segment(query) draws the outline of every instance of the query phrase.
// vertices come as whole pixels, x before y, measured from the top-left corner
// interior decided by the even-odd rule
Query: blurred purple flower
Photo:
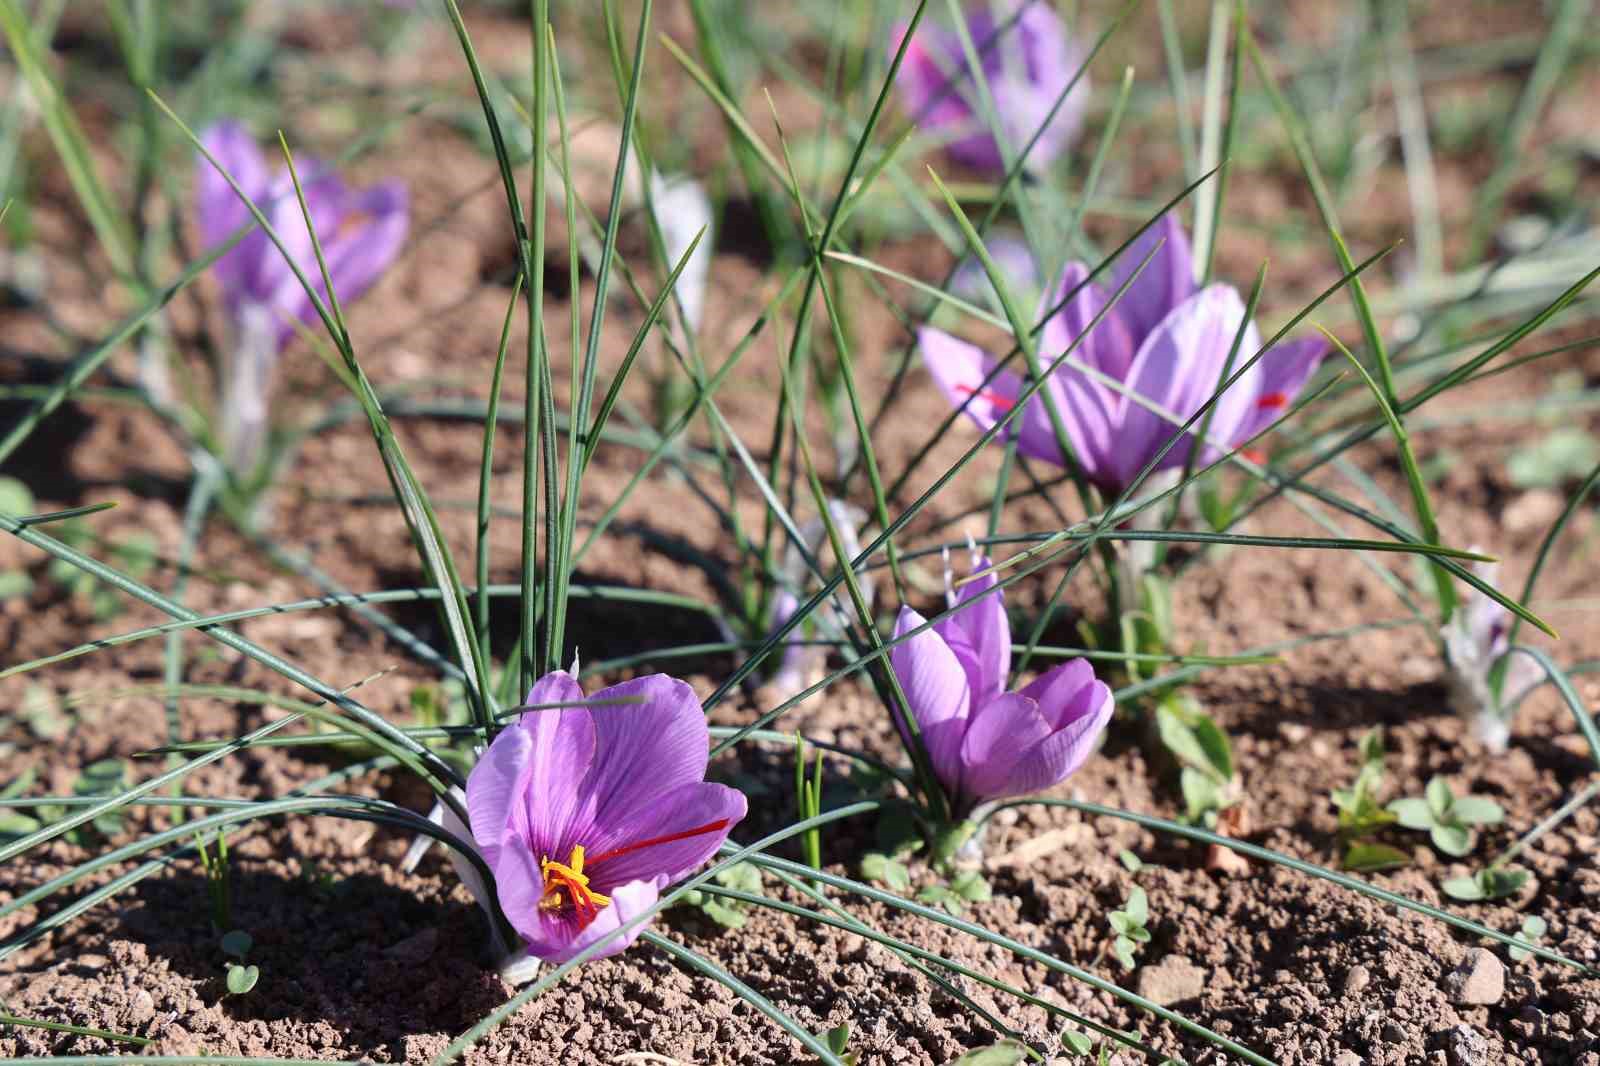
[[[1175,218],[1168,213],[1122,254],[1105,286],[1085,282],[1090,270],[1080,262],[1068,263],[1055,290],[1047,294],[1040,311],[1054,306],[1076,288],[1076,294],[1045,325],[1040,344],[1040,362],[1054,361],[1081,335],[1113,294],[1154,249],[1150,263],[1072,355],[1078,366],[1063,362],[1046,383],[1078,462],[1089,479],[1108,491],[1121,491],[1176,433],[1178,425],[1093,378],[1080,367],[1090,367],[1182,421],[1194,415],[1218,388],[1232,343],[1244,319],[1245,306],[1234,287],[1218,283],[1197,290],[1188,238]],[[1236,381],[1213,406],[1208,437],[1199,462],[1208,462],[1257,435],[1284,412],[1329,350],[1321,335],[1277,344]],[[919,330],[919,346],[925,363],[947,398],[986,431],[1013,409],[1023,379],[1005,369],[983,384],[996,362],[976,346],[928,326]],[[1016,435],[1022,455],[1059,465],[1065,463],[1042,398],[1036,395],[1005,432]],[[1192,431],[1157,464],[1156,471],[1183,468],[1195,441]],[[1246,325],[1234,368],[1242,366],[1261,348],[1261,336],[1253,322]]]
[[[559,964],[609,936],[597,958],[623,951],[643,928],[612,937],[620,925],[652,907],[664,887],[686,876],[712,856],[746,812],[746,799],[738,790],[704,781],[708,758],[708,731],[699,702],[687,684],[659,673],[604,689],[587,701],[573,676],[558,670],[539,679],[528,696],[528,704],[566,704],[559,710],[530,711],[496,737],[468,777],[466,800],[476,846],[495,876],[501,908],[534,957]]]
[[[1541,666],[1529,656],[1512,653],[1510,639],[1511,611],[1476,588],[1462,587],[1460,600],[1444,630],[1448,682],[1452,701],[1458,713],[1470,720],[1479,739],[1492,751],[1503,752],[1509,739],[1510,723],[1518,704],[1544,678]],[[1474,573],[1490,585],[1498,584],[1498,563],[1474,563]],[[1499,661],[1509,655],[1497,692],[1491,674]]]
[[[292,336],[297,322],[315,323],[315,307],[284,257],[259,227],[246,235],[214,264],[234,326],[231,354],[224,367],[219,412],[226,464],[237,473],[248,474],[258,463],[268,423],[267,401],[277,356]],[[337,296],[346,303],[366,291],[396,258],[408,231],[407,192],[400,181],[383,182],[359,192],[348,187],[331,168],[312,158],[298,166],[306,202]],[[201,142],[271,223],[293,259],[324,300],[328,297],[288,170],[270,170],[263,155],[242,124],[225,120],[206,129]],[[219,171],[201,155],[196,168],[196,203],[202,242],[208,248],[221,244],[253,216]]]
[[[361,191],[352,190],[329,166],[312,158],[297,164],[306,201],[338,297],[346,302],[366,291],[396,258],[408,231],[407,190],[399,180],[385,181]],[[287,170],[270,170],[259,148],[241,124],[225,120],[206,129],[201,142],[274,226],[293,259],[325,299],[311,240]],[[316,321],[313,305],[285,260],[263,232],[257,228],[220,259],[215,267],[231,311],[253,304],[273,310],[277,342],[281,346],[292,334],[295,319],[310,324]],[[249,211],[221,174],[202,157],[197,161],[197,206],[203,244],[208,248],[222,243],[251,218]]]
[[[993,7],[1003,15],[997,20],[985,4],[965,20],[1010,151],[1020,153],[1034,137],[1083,63],[1083,52],[1068,38],[1064,25],[1045,0],[1014,0]],[[923,24],[907,50],[896,80],[903,104],[914,120],[928,131],[948,137],[947,152],[958,161],[981,170],[1004,173],[1005,162],[999,145],[984,123],[974,80],[970,75],[958,32]],[[1027,160],[1030,169],[1044,169],[1069,146],[1079,130],[1090,91],[1086,73],[1075,85],[1038,138]],[[906,29],[903,24],[894,33],[891,55],[898,50]]]
[[[892,668],[904,691],[934,771],[961,817],[981,802],[1036,793],[1057,784],[1078,769],[1093,750],[1113,711],[1113,695],[1084,659],[1074,659],[1052,668],[1018,692],[1003,691],[1010,668],[1011,633],[996,575],[991,572],[965,586],[951,597],[953,607],[981,600],[890,649]],[[902,606],[894,631],[897,639],[927,622],[917,611]],[[975,554],[973,571],[988,569],[990,561]]]

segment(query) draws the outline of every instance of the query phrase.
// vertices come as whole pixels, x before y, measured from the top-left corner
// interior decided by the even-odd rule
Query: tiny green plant
[[[743,928],[753,904],[743,899],[720,895],[693,889],[686,893],[681,901],[683,905],[696,908],[707,918],[724,929],[735,930]],[[751,895],[760,895],[764,886],[760,870],[750,863],[738,863],[716,873],[712,879],[716,885]]]
[[[1537,915],[1527,915],[1522,922],[1517,936],[1528,945],[1538,944],[1548,932],[1548,925],[1545,919]],[[1524,961],[1532,955],[1527,946],[1512,945],[1508,952],[1512,960],[1518,962]]]
[[[965,870],[957,873],[947,882],[934,882],[920,889],[916,898],[921,902],[939,906],[952,915],[961,915],[969,904],[983,902],[992,898],[991,887],[978,870]]]
[[[231,868],[228,855],[226,834],[218,831],[213,840],[214,847],[208,848],[204,837],[197,838],[194,846],[205,878],[212,925],[217,931],[228,929],[232,923],[232,899]]]
[[[1381,728],[1375,728],[1362,736],[1359,743],[1360,765],[1354,780],[1348,788],[1332,790],[1330,798],[1337,811],[1340,861],[1344,869],[1370,871],[1394,868],[1406,864],[1410,859],[1403,851],[1386,844],[1369,839],[1397,823],[1397,815],[1383,806],[1378,797],[1384,780],[1385,747]]]
[[[119,615],[124,607],[124,598],[121,593],[92,575],[64,560],[56,559],[47,567],[47,576],[71,597],[87,606],[96,621],[106,621]],[[144,580],[154,568],[157,560],[157,544],[152,534],[136,532],[115,539],[109,543],[109,554],[123,573],[138,580]],[[82,551],[92,547],[99,539],[83,519],[74,517],[55,524],[55,531],[61,542]]]
[[[1498,803],[1486,797],[1474,795],[1455,796],[1445,778],[1436,775],[1427,784],[1424,796],[1395,799],[1387,808],[1403,828],[1428,832],[1433,845],[1444,854],[1460,858],[1470,853],[1476,842],[1476,827],[1498,824],[1504,820],[1504,812]]]
[[[1151,935],[1147,927],[1149,919],[1148,897],[1144,889],[1136,885],[1131,890],[1122,907],[1108,913],[1108,922],[1113,933],[1112,952],[1125,970],[1132,970],[1136,964],[1135,956],[1140,947],[1150,941]]]
[[[1213,827],[1221,813],[1239,801],[1241,793],[1230,742],[1227,735],[1203,709],[1191,692],[1177,691],[1164,696],[1155,709],[1155,723],[1163,747],[1180,762],[1180,784],[1185,806],[1185,817],[1192,823]]]
[[[1489,866],[1469,876],[1449,878],[1440,883],[1442,890],[1451,897],[1462,902],[1473,902],[1499,900],[1517,895],[1532,878],[1532,873],[1520,867]]]
[[[838,1025],[814,1034],[824,1042],[830,1052],[834,1055],[846,1066],[856,1066],[859,1057],[854,1053],[847,1050],[851,1032],[851,1028],[848,1022],[842,1022]]]
[[[259,981],[260,973],[258,966],[247,963],[247,957],[254,944],[253,937],[244,930],[234,929],[220,937],[219,946],[224,954],[233,957],[225,964],[225,985],[229,995],[244,995],[250,992]]]

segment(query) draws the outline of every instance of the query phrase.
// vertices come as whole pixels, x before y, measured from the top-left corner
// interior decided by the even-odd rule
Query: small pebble
[[[1358,964],[1351,967],[1345,974],[1342,991],[1346,997],[1358,995],[1369,986],[1371,978],[1370,971],[1364,966]]]
[[[1364,1066],[1363,1060],[1355,1052],[1348,1050],[1343,1050],[1333,1057],[1332,1066]]]
[[[1482,947],[1471,949],[1457,967],[1444,978],[1443,987],[1457,1005],[1491,1005],[1500,1001],[1505,992],[1505,972],[1503,964],[1491,951]]]

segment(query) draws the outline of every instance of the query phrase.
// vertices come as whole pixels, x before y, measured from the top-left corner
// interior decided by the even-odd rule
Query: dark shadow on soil
[[[485,920],[479,908],[450,899],[425,898],[370,873],[337,878],[315,873],[289,877],[235,857],[230,878],[232,901],[228,924],[254,939],[244,961],[259,968],[259,981],[247,994],[227,995],[225,980],[230,956],[221,950],[205,878],[194,870],[142,882],[119,909],[113,934],[142,942],[150,955],[165,958],[174,972],[200,983],[199,993],[235,1019],[328,1021],[345,1034],[345,1052],[395,1054],[394,1042],[413,1032],[461,1032],[503,1002],[508,991],[489,966]]]
[[[7,459],[0,473],[21,480],[35,496],[74,505],[81,502],[86,485],[69,471],[68,460],[73,449],[93,426],[93,419],[77,404],[69,402],[62,405],[45,418]],[[64,364],[33,358],[13,350],[0,350],[0,364],[8,368],[0,384],[8,386],[48,386],[56,383],[65,369]],[[9,433],[36,408],[37,402],[34,398],[0,398],[0,439]]]

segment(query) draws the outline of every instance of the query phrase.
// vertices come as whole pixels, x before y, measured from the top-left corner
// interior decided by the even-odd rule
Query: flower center
[[[589,888],[589,879],[583,872],[585,859],[584,846],[578,845],[573,848],[569,861],[564,863],[545,858],[541,862],[541,872],[543,879],[543,893],[539,905],[541,910],[560,911],[569,907],[575,911],[582,925],[587,925],[610,902],[610,898]]]
[[[586,858],[585,847],[575,844],[568,861],[564,863],[544,857],[540,864],[543,888],[539,909],[558,913],[569,908],[576,913],[581,928],[587,926],[611,901],[610,897],[589,888],[590,878],[584,872]],[[685,830],[646,839],[612,849],[594,857],[590,865],[652,847],[724,830],[730,824],[726,818]]]

